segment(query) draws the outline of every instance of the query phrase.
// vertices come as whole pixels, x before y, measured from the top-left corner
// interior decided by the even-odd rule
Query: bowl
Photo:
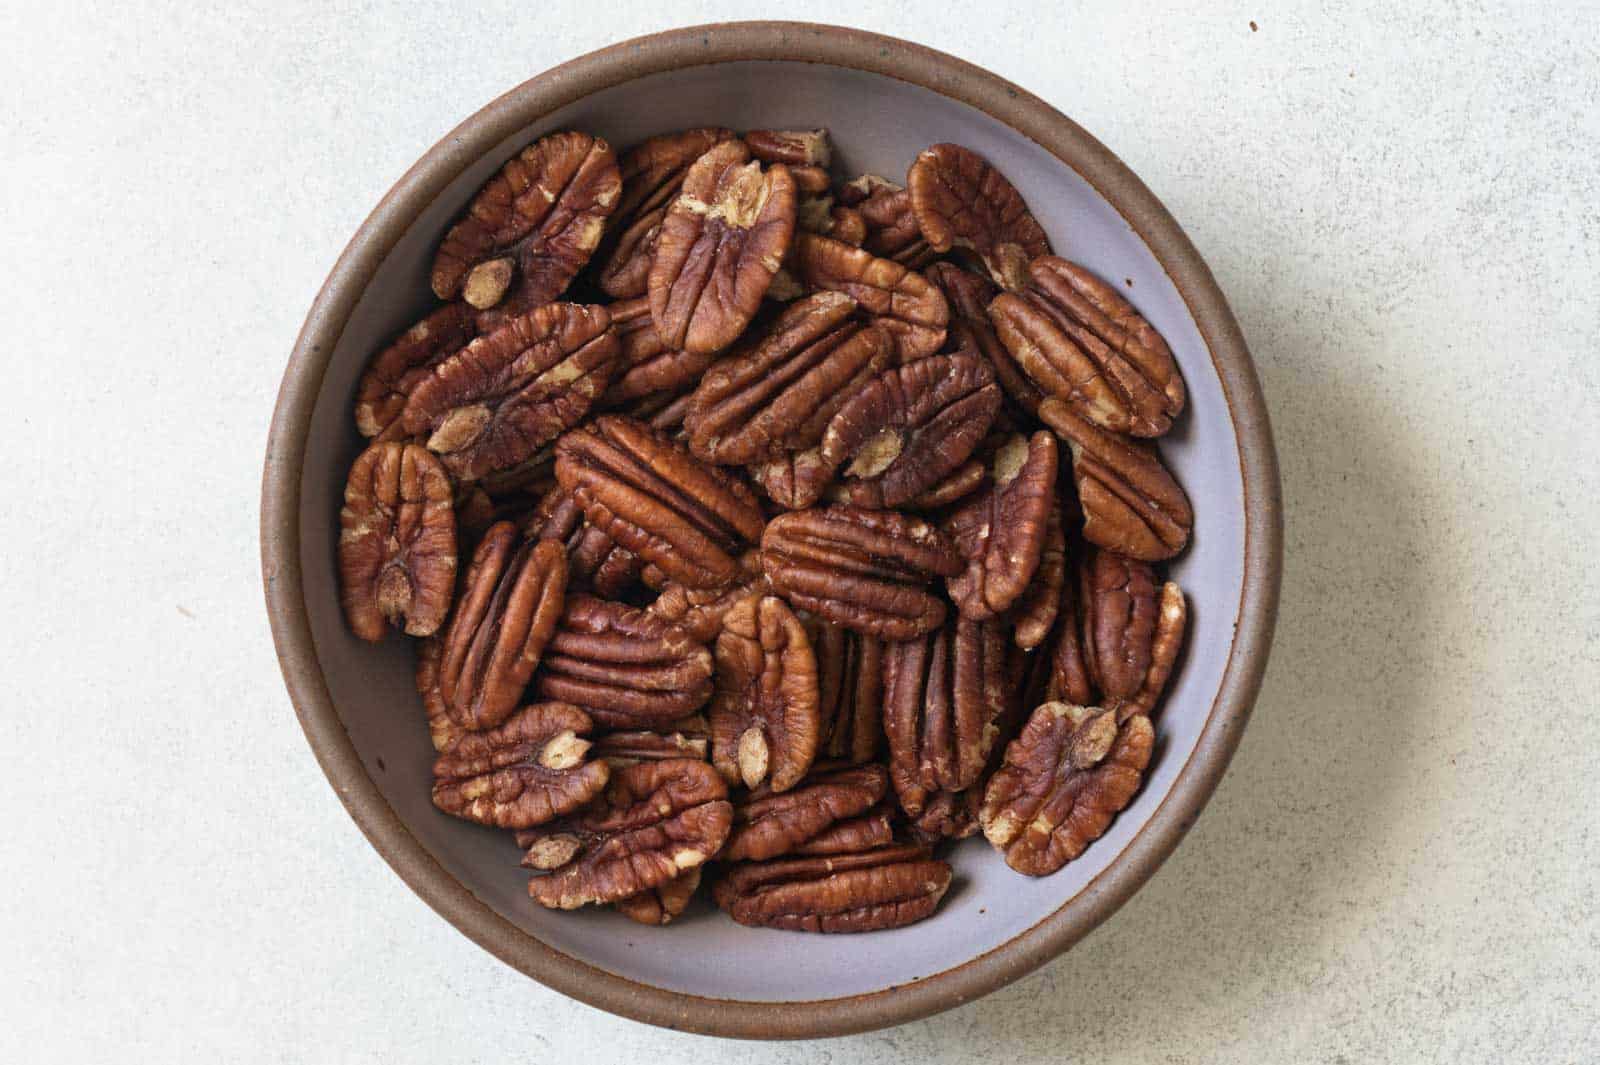
[[[656,1025],[726,1036],[788,1038],[840,1034],[896,1024],[969,1001],[1025,974],[1068,948],[1127,901],[1176,846],[1218,783],[1245,724],[1267,660],[1279,581],[1281,532],[1277,466],[1263,398],[1241,333],[1206,264],[1153,194],[1107,148],[1049,105],[991,73],[930,49],[862,31],[800,23],[738,23],[676,30],[618,44],[545,72],[497,99],[446,136],[405,174],[356,232],[312,305],[283,379],[266,455],[262,503],[263,573],[268,611],[287,687],[313,751],[350,814],[397,873],[428,903],[474,941],[523,973],[588,1004]],[[743,128],[828,126],[841,172],[899,175],[924,145],[955,140],[991,159],[1023,193],[1059,252],[1114,280],[1170,342],[1188,384],[1189,410],[1161,447],[1196,505],[1193,544],[1171,569],[1191,600],[1191,628],[1182,662],[1158,719],[1159,745],[1142,791],[1100,840],[1056,875],[1035,880],[1012,873],[980,838],[954,847],[955,881],[936,917],[906,928],[857,936],[823,936],[741,927],[710,912],[660,929],[641,927],[610,911],[548,912],[530,901],[510,836],[440,814],[429,802],[431,748],[413,681],[410,641],[362,644],[342,624],[334,559],[344,474],[362,445],[349,418],[356,380],[368,356],[431,306],[428,273],[433,248],[476,189],[513,153],[543,133],[568,127],[594,132],[622,148],[650,134],[706,123]]]

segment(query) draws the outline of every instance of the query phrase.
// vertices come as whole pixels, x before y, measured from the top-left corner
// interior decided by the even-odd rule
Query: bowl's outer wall
[[[410,837],[462,888],[441,909],[487,905],[503,920],[571,959],[563,965],[578,984],[601,979],[589,967],[623,978],[607,994],[579,994],[617,1009],[616,995],[651,998],[653,988],[722,1000],[800,1002],[866,995],[872,1009],[842,1023],[812,1025],[816,1031],[866,1026],[868,1017],[897,1017],[890,1001],[914,983],[995,951],[1058,911],[1070,899],[1106,912],[1119,901],[1108,868],[1129,847],[1160,856],[1175,843],[1187,820],[1158,841],[1141,834],[1199,748],[1225,759],[1234,735],[1205,734],[1227,668],[1246,579],[1246,499],[1235,423],[1218,369],[1180,291],[1144,240],[1095,188],[1049,152],[990,115],[922,87],[875,74],[815,63],[738,62],[690,67],[642,77],[587,95],[511,134],[455,178],[411,223],[379,264],[340,333],[310,416],[300,490],[299,539],[306,613],[328,693],[362,767]],[[867,939],[804,936],[743,928],[706,913],[666,931],[641,928],[608,911],[551,914],[530,903],[509,837],[440,815],[428,801],[430,749],[411,677],[411,648],[405,640],[372,647],[350,638],[338,611],[334,554],[343,473],[361,446],[348,418],[355,382],[368,356],[431,305],[426,273],[439,237],[484,179],[524,143],[555,128],[585,128],[623,147],[653,133],[711,122],[737,128],[829,125],[837,147],[836,170],[901,176],[918,149],[940,139],[965,143],[999,164],[1027,198],[1058,250],[1118,284],[1171,342],[1190,388],[1190,410],[1162,445],[1167,459],[1198,505],[1194,546],[1173,568],[1191,601],[1191,638],[1162,716],[1156,761],[1142,793],[1100,842],[1055,877],[1033,880],[1013,875],[980,840],[955,848],[956,881],[937,918]],[[988,984],[1011,978],[1040,961],[1038,949],[1018,952],[1014,943]],[[755,1035],[745,1024],[708,1025],[690,1009],[678,1015],[688,1025]],[[660,1003],[623,1002],[623,1011],[662,1022]],[[415,885],[420,871],[376,841]],[[421,878],[437,884],[442,870],[429,868]],[[730,1002],[718,1009],[749,1018]]]

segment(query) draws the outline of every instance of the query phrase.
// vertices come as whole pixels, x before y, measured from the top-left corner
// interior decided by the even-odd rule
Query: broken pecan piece
[[[567,558],[561,544],[551,541],[524,541],[512,522],[498,522],[485,533],[465,574],[460,598],[443,640],[439,685],[449,714],[464,728],[478,730],[499,724],[517,707],[562,613],[567,575]]]
[[[598,528],[585,522],[582,508],[572,494],[558,484],[549,488],[529,516],[524,528],[528,539],[558,541],[566,547],[570,588],[589,586],[602,598],[615,598],[632,585],[639,575],[641,563],[637,556],[616,544]]]
[[[957,792],[976,784],[995,745],[1010,696],[1006,665],[1006,636],[1001,624],[958,618],[922,638],[887,645],[884,655],[884,729],[888,742],[890,778],[902,808],[914,819],[922,814],[931,796],[940,791]]]
[[[1142,561],[1160,561],[1177,555],[1186,546],[1193,522],[1193,513],[1183,489],[1163,465],[1153,444],[1121,437],[1097,427],[1060,400],[1051,398],[1040,405],[1040,418],[1068,443],[1073,459],[1073,473],[1084,518],[1082,534],[1090,542]]]
[[[602,416],[589,428],[568,432],[557,445],[557,480],[581,502],[587,518],[619,544],[660,569],[666,578],[694,587],[719,587],[733,582],[741,575],[737,556],[742,545],[759,541],[765,520],[751,491],[719,469],[702,464],[682,448],[640,422],[617,416]]]
[[[501,724],[485,731],[465,733],[434,762],[433,803],[446,813],[486,825],[514,829],[529,829],[570,813],[590,802],[604,787],[611,773],[606,763],[588,760],[590,742],[584,738],[593,726],[589,716],[576,707],[560,703],[535,703],[523,707]]]
[[[731,826],[732,812],[724,782],[711,766],[701,761],[683,759],[640,763],[614,770],[605,789],[590,807],[573,816],[518,835],[527,852],[523,865],[549,873],[529,880],[529,895],[546,907],[571,909],[588,904],[611,902],[635,896],[701,865],[720,850]]]
[[[1020,289],[1026,282],[1026,267],[1030,260],[1051,253],[1048,239],[1015,187],[996,169],[976,153],[957,144],[942,143],[923,150],[908,171],[907,182],[913,214],[922,233],[935,253],[945,253],[958,246],[975,250],[997,284],[1009,290]]]
[[[839,291],[853,297],[865,312],[875,317],[893,336],[899,361],[904,364],[936,352],[944,341],[950,311],[942,293],[922,275],[892,260],[877,257],[867,250],[827,237],[803,232],[795,235],[794,269],[799,280],[811,290]]]
[[[802,624],[782,599],[770,596],[744,599],[726,613],[715,647],[715,690],[710,709],[712,763],[731,783],[741,781],[751,789],[765,782],[772,792],[786,791],[803,777],[815,757],[819,727],[816,658]]]
[[[401,438],[399,419],[413,389],[438,363],[470,342],[478,334],[473,309],[464,302],[453,302],[433,311],[372,358],[358,383],[354,417],[357,429],[365,437],[387,440]]]
[[[760,162],[749,161],[749,151],[740,141],[726,141],[710,149],[689,168],[680,193],[663,217],[649,274],[649,301],[661,340],[670,348],[703,353],[720,351],[738,337],[753,318],[794,237],[796,220],[796,187],[786,167],[778,163],[763,172]]]
[[[929,849],[904,843],[852,854],[791,858],[735,866],[712,887],[715,900],[738,924],[813,932],[843,933],[871,931],[905,926],[932,915],[949,886],[953,871],[947,862],[933,860]]]
[[[989,361],[1003,390],[1015,404],[1030,415],[1035,414],[1043,396],[1000,339],[987,309],[999,291],[988,279],[952,263],[940,262],[927,267],[924,274],[941,290],[950,306],[951,318],[943,351],[948,353],[963,352],[980,355]]]
[[[781,514],[771,521],[762,540],[762,564],[773,587],[796,606],[853,631],[890,640],[910,639],[939,627],[946,613],[944,604],[926,589],[932,577],[953,575],[962,565],[952,541],[927,522],[893,511],[874,511],[845,505]]]
[[[1031,651],[1043,644],[1055,624],[1061,604],[1063,582],[1066,578],[1066,544],[1059,506],[1052,505],[1048,510],[1039,563],[1032,582],[1016,601],[1011,617],[1014,644],[1022,650]]]
[[[882,640],[813,618],[809,628],[818,663],[820,719],[819,756],[855,763],[868,762],[877,757],[882,731]]]
[[[1018,293],[1001,293],[990,306],[990,316],[1005,347],[1041,391],[1071,405],[1079,413],[1104,429],[1146,438],[1164,434],[1185,405],[1185,385],[1166,340],[1114,289],[1075,263],[1045,255],[1027,266],[1028,287]]]
[[[457,555],[453,494],[449,477],[437,459],[419,445],[378,441],[367,448],[353,463],[345,486],[338,551],[341,603],[349,627],[356,636],[369,641],[382,641],[391,624],[414,636],[428,636],[438,630],[449,610],[455,582]]]
[[[619,900],[614,905],[617,910],[632,920],[645,925],[664,926],[686,911],[701,882],[703,871],[702,867],[696,867],[667,880],[640,894]]]
[[[435,257],[431,278],[433,292],[441,299],[460,297],[481,310],[501,304],[512,313],[520,313],[547,303],[559,296],[594,252],[621,190],[621,179],[614,154],[606,141],[578,132],[560,132],[540,139],[509,160],[475,197],[464,216],[449,229]]]
[[[753,157],[766,163],[783,163],[793,167],[816,167],[825,168],[831,163],[831,147],[826,129],[806,130],[779,130],[761,129],[745,132],[743,139]]]
[[[759,552],[751,550],[740,557],[741,578],[738,583],[719,589],[692,588],[670,581],[663,585],[657,597],[647,608],[650,613],[667,621],[682,625],[694,639],[711,644],[721,632],[727,613],[744,600],[768,594],[769,586],[761,568]]]
[[[823,460],[818,446],[790,452],[748,467],[747,471],[754,482],[773,503],[786,510],[800,510],[813,506],[821,499],[830,482],[834,472]]]
[[[946,839],[963,839],[975,835],[979,829],[977,816],[983,790],[980,783],[959,792],[940,791],[931,795],[925,803],[922,813],[912,820],[909,829],[910,835],[917,841],[932,845]]]
[[[920,270],[933,262],[937,255],[924,238],[912,210],[910,194],[904,187],[870,173],[847,183],[841,193],[841,202],[856,209],[865,225],[866,233],[861,245],[874,255]]]
[[[1139,789],[1153,749],[1154,733],[1149,717],[1137,715],[1118,726],[1114,711],[1047,701],[1036,709],[1016,740],[1008,746],[1003,764],[990,780],[978,816],[985,835],[1013,870],[1036,877],[1053,874],[1103,834],[1116,814],[1127,806]]]
[[[477,339],[433,367],[428,376],[417,382],[400,418],[407,435],[426,436],[427,446],[459,480],[471,481],[521,464],[585,415],[618,368],[619,342],[604,307],[554,302],[507,320],[498,330]]]
[[[1001,394],[988,363],[972,355],[930,356],[881,373],[847,400],[828,423],[819,449],[824,465],[837,470],[842,466],[852,501],[868,507],[895,507],[908,503],[961,467],[987,433],[1001,403]]]
[[[1055,437],[1045,430],[1028,437],[1012,436],[994,455],[991,485],[953,511],[943,524],[967,562],[964,572],[946,581],[949,596],[964,616],[980,621],[1007,611],[1030,587],[1041,560],[1050,515],[1058,510],[1055,489],[1058,459]]]
[[[1187,617],[1183,592],[1172,581],[1159,585],[1153,566],[1104,550],[1094,550],[1084,564],[1083,649],[1089,680],[1101,694],[1102,704],[1117,710],[1120,720],[1139,714],[1150,714],[1172,670],[1182,639]]]
[[[766,786],[750,794],[744,801],[735,803],[733,827],[720,858],[727,861],[761,861],[792,852],[829,829],[865,813],[882,799],[889,785],[883,766],[871,764],[847,767],[824,767],[814,771],[791,790],[778,793]]]

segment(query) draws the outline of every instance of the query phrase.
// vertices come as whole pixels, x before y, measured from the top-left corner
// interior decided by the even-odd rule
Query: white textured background
[[[6,769],[0,776],[0,1060],[40,1062],[969,1062],[1585,1062],[1600,1054],[1600,601],[1593,592],[1600,491],[1600,9],[1594,4],[1012,4],[981,20],[972,5],[829,1],[761,11],[730,3],[272,4],[22,5],[2,0],[0,16],[0,277],[10,301],[2,338],[7,424],[0,460],[0,688]],[[888,1032],[818,1043],[753,1047],[653,1030],[562,1000],[476,949],[413,896],[365,843],[315,766],[280,684],[257,584],[257,484],[267,422],[288,349],[311,297],[352,230],[397,176],[452,125],[509,86],[555,63],[627,35],[718,18],[784,13],[900,34],[988,66],[1063,108],[1122,156],[1171,208],[1211,263],[1254,348],[1276,424],[1288,513],[1283,605],[1272,669],[1233,768],[1190,838],[1135,901],[1069,955],[978,1003]]]

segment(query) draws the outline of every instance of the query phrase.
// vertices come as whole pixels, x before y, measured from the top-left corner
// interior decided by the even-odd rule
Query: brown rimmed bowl
[[[725,1036],[787,1038],[835,1035],[897,1024],[969,1001],[1022,976],[1070,947],[1130,898],[1177,845],[1215,788],[1239,739],[1263,674],[1275,616],[1282,548],[1278,474],[1265,405],[1243,337],[1206,264],[1155,196],[1106,147],[1050,106],[997,76],[945,54],[872,33],[801,23],[738,23],[676,30],[618,44],[550,70],[517,87],[459,125],[404,175],[357,231],[314,302],[288,363],[271,429],[262,486],[262,555],[267,606],[288,690],[313,751],[350,814],[397,873],[447,920],[509,965],[587,1004],[658,1025]],[[662,929],[643,928],[610,911],[554,913],[531,903],[510,837],[439,814],[429,803],[430,750],[406,640],[362,645],[341,624],[334,563],[343,476],[360,447],[349,416],[355,383],[367,357],[431,305],[427,270],[438,239],[481,182],[522,145],[551,130],[580,127],[623,147],[653,133],[705,123],[739,128],[829,126],[840,171],[899,175],[922,146],[947,139],[971,146],[1000,166],[1026,197],[1059,252],[1116,281],[1172,344],[1189,386],[1190,410],[1161,445],[1198,514],[1192,547],[1172,568],[1191,600],[1187,649],[1159,719],[1157,754],[1142,792],[1103,838],[1056,876],[1035,880],[1014,875],[980,839],[955,847],[956,880],[936,917],[908,928],[859,936],[819,936],[744,928],[709,912]]]

